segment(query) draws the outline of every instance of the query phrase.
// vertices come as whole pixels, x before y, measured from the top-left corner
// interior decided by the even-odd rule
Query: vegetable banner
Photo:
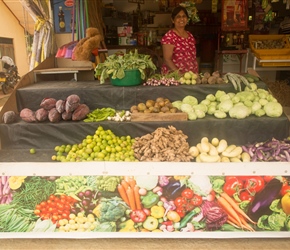
[[[130,233],[153,232],[182,232],[275,232],[290,231],[290,176],[214,176],[200,175],[172,176],[158,175],[123,176],[99,175],[97,176],[0,176],[0,233],[11,232],[17,233],[34,232],[124,232]]]

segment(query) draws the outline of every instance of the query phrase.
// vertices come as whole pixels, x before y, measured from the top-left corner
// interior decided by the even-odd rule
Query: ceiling
[[[22,6],[22,5],[19,0],[3,0],[4,3],[14,16],[18,19],[20,24],[29,34],[33,35],[34,31],[34,26],[35,22],[34,21],[30,15]]]

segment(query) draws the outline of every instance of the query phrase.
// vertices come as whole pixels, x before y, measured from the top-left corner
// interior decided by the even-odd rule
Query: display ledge
[[[51,233],[0,233],[1,239],[60,239],[87,239],[110,238],[158,238],[195,239],[224,239],[231,238],[229,239],[238,238],[290,238],[290,232],[254,232],[256,233],[248,232],[205,232],[183,233],[156,233],[148,232],[136,233],[132,233],[104,232],[91,232],[77,233],[73,232],[67,233],[61,233],[57,232]]]
[[[97,162],[93,161],[94,162],[23,162],[0,162],[0,174],[4,176],[75,176],[98,175],[130,176],[151,175],[166,175],[170,176],[179,175],[210,175],[214,176],[249,175],[261,175],[284,176],[290,175],[290,162],[270,162],[224,163],[207,163],[185,162],[110,162],[106,161],[102,162]]]

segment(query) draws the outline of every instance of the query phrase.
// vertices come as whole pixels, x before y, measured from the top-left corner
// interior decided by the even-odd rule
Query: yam
[[[15,122],[16,118],[16,115],[14,111],[8,111],[4,113],[2,119],[5,124],[10,124],[14,122]]]
[[[61,115],[63,120],[66,121],[73,119],[72,118],[72,112],[68,112],[64,111]]]
[[[65,102],[65,111],[67,112],[71,112],[75,111],[80,104],[80,97],[78,95],[74,94],[73,94],[69,96],[68,96]]]
[[[50,122],[55,123],[60,122],[62,118],[61,114],[55,109],[57,108],[51,108],[53,109],[49,110],[48,114],[48,118]]]
[[[60,100],[57,101],[55,106],[57,111],[60,113],[63,113],[65,109],[65,101],[60,99]]]
[[[35,111],[35,116],[37,121],[42,122],[46,121],[48,118],[48,111],[43,108],[41,108]]]
[[[37,121],[35,116],[35,112],[28,108],[25,108],[21,110],[20,115],[21,119],[26,122],[35,122]]]
[[[72,119],[73,121],[77,121],[82,120],[87,117],[87,116],[90,112],[90,111],[89,107],[85,104],[80,104],[77,108],[72,114]]]
[[[45,98],[41,101],[40,106],[40,107],[46,109],[44,110],[49,110],[55,107],[56,103],[56,99],[52,98]]]

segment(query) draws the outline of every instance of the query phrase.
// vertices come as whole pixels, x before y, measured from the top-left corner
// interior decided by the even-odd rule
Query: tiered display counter
[[[109,121],[86,123],[82,121],[76,122],[66,122],[52,123],[48,122],[40,123],[26,123],[20,120],[12,124],[0,124],[1,145],[0,156],[0,172],[2,176],[96,176],[100,175],[127,176],[167,176],[184,175],[209,176],[213,177],[224,176],[264,176],[268,175],[279,176],[289,176],[289,163],[268,162],[254,163],[201,163],[189,162],[185,163],[167,162],[94,162],[60,163],[53,162],[51,158],[55,145],[78,143],[88,135],[93,134],[100,124],[104,129],[111,129],[117,136],[128,135],[135,137],[150,133],[159,127],[168,127],[170,124],[187,135],[189,144],[194,146],[203,136],[227,139],[228,143],[241,145],[273,138],[284,139],[289,135],[289,122],[286,115],[276,118],[265,117],[259,118],[252,116],[242,120],[229,119],[217,119],[211,116],[193,121],[155,122],[115,122]],[[43,98],[50,97],[57,99],[64,99],[71,94],[79,94],[82,103],[88,104],[91,110],[96,108],[109,107],[117,109],[128,109],[134,104],[159,97],[165,97],[173,101],[179,100],[188,95],[194,95],[200,102],[208,93],[214,93],[219,89],[228,92],[234,92],[232,85],[208,85],[190,86],[184,85],[167,87],[163,86],[157,87],[144,86],[128,87],[113,87],[108,83],[101,85],[96,81],[65,81],[61,82],[47,81],[22,87],[16,90],[15,95],[18,110],[25,108],[36,110]],[[5,238],[117,238],[123,237],[134,238],[213,238],[280,237],[290,237],[289,232],[285,229],[278,231],[258,229],[254,232],[240,231],[196,231],[192,233],[146,232],[129,232],[125,233],[113,232],[92,232],[76,233],[44,232],[39,233],[29,232],[1,232],[0,237]],[[29,154],[29,148],[36,148],[36,154]],[[267,86],[261,81],[258,86],[263,88]]]

